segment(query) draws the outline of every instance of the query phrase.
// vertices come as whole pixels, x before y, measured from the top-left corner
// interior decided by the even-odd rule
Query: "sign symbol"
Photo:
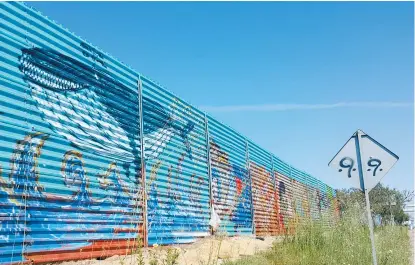
[[[380,160],[375,158],[371,158],[368,162],[367,165],[371,167],[374,167],[373,172],[373,176],[376,176],[376,172],[380,166],[381,165],[381,161]],[[382,167],[381,169],[380,167],[379,171],[383,171]],[[371,171],[370,167],[368,170],[367,168],[367,171]]]
[[[356,171],[356,168],[353,168],[354,164],[354,160],[352,158],[348,157],[343,157],[345,158],[341,159],[339,165],[343,168],[348,169],[348,177],[351,178],[351,170]],[[340,169],[337,171],[341,172],[344,170]],[[347,163],[344,162],[348,161],[347,162]]]

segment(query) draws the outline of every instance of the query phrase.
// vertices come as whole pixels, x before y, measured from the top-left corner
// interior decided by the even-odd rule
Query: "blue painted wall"
[[[218,230],[228,235],[251,234],[282,234],[299,219],[309,216],[318,220],[322,215],[333,216],[336,207],[334,191],[322,182],[286,163],[230,128],[178,98],[153,81],[130,68],[24,4],[13,2],[1,2],[0,7],[2,19],[0,66],[0,263],[31,262],[39,263],[125,254],[140,244],[167,244],[188,243],[211,234],[209,223],[212,207],[221,220]]]
[[[246,139],[232,129],[209,117],[207,121],[208,123],[209,138],[210,156],[212,172],[212,200],[213,208],[219,216],[221,220],[219,231],[228,235],[243,234],[252,234],[253,230],[252,221],[251,179],[247,167],[247,159],[246,152],[247,150]]]

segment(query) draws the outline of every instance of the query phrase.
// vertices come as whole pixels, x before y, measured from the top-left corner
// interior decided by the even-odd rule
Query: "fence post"
[[[249,144],[247,139],[245,139],[246,145],[246,163],[247,173],[249,178],[251,191],[251,213],[252,221],[251,225],[252,229],[252,233],[255,235],[256,234],[255,227],[255,215],[253,199],[254,194],[253,193],[253,184],[251,172],[250,168],[249,149]]]
[[[209,181],[209,200],[210,214],[210,218],[212,218],[211,212],[213,205],[213,191],[212,187],[213,183],[211,166],[210,147],[210,138],[208,121],[206,113],[204,113],[205,131],[206,138],[207,156],[208,173]],[[210,233],[212,236],[213,232],[213,228],[211,227],[210,227]]]
[[[273,181],[274,188],[274,192],[276,192],[276,179],[274,167],[274,161],[273,156],[274,155],[270,154],[271,158],[272,173]]]
[[[144,247],[148,247],[148,227],[147,212],[148,214],[147,205],[147,198],[146,175],[145,163],[144,138],[144,133],[143,126],[144,128],[143,115],[143,106],[142,89],[142,85],[141,76],[139,76],[138,85],[139,107],[139,121],[140,139],[141,173],[142,194],[143,202],[143,243]]]
[[[309,220],[313,221],[312,214],[312,202],[311,204],[312,198],[312,188],[310,178],[312,177],[309,174],[305,173],[306,179],[307,197],[308,207],[309,213]]]
[[[291,223],[289,220],[287,230],[287,234],[290,234],[293,229],[293,222],[295,225],[296,216],[297,216],[296,212],[296,208],[294,195],[295,191],[295,187],[292,186],[293,182],[292,170],[292,166],[290,164],[289,166],[290,170],[289,175],[290,181],[291,182],[286,185],[286,190],[287,196],[291,196],[291,198],[288,203],[290,203],[291,213]],[[288,190],[292,191],[291,192],[291,194],[288,194]],[[289,185],[291,186],[289,190],[288,188],[288,184]]]
[[[277,195],[276,197],[277,192],[276,181],[276,176],[274,168],[274,162],[273,155],[274,154],[270,153],[271,161],[271,175],[273,179],[273,197],[275,205],[277,205],[278,208],[274,210],[278,211],[275,213],[277,218],[276,223],[278,226],[277,230],[273,235],[276,233],[280,234],[279,233],[279,230],[280,226],[279,221],[279,201],[277,201]]]

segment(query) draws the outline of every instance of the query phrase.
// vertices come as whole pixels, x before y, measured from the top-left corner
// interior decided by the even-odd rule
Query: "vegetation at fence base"
[[[310,222],[306,221],[300,224],[297,228],[297,232],[294,236],[285,238],[283,242],[274,244],[271,250],[263,252],[251,257],[247,257],[236,261],[224,263],[227,265],[372,265],[372,260],[371,245],[369,235],[369,230],[362,217],[362,211],[361,209],[354,211],[349,211],[343,215],[343,219],[332,226],[328,226],[323,223]],[[410,241],[407,228],[400,226],[385,226],[376,228],[375,235],[377,250],[378,265],[406,265],[410,264],[411,251],[410,245]]]
[[[163,261],[163,265],[178,265],[178,258],[180,254],[180,252],[176,249],[172,248],[168,248],[167,251],[166,259]]]

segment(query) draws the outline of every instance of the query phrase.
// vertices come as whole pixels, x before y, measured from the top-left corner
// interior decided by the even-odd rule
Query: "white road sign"
[[[362,131],[358,129],[353,135],[335,156],[329,163],[329,167],[333,168],[344,178],[348,179],[352,187],[358,188],[362,190],[367,189],[368,192],[376,186],[377,184],[387,173],[394,165],[398,161],[399,157]]]
[[[365,195],[370,234],[372,249],[372,256],[373,264],[377,265],[377,261],[375,243],[374,232],[370,207],[369,193],[394,165],[399,158],[393,153],[375,140],[359,129],[352,136],[329,163],[329,167],[333,168],[344,178],[348,179],[353,187],[361,189]]]

